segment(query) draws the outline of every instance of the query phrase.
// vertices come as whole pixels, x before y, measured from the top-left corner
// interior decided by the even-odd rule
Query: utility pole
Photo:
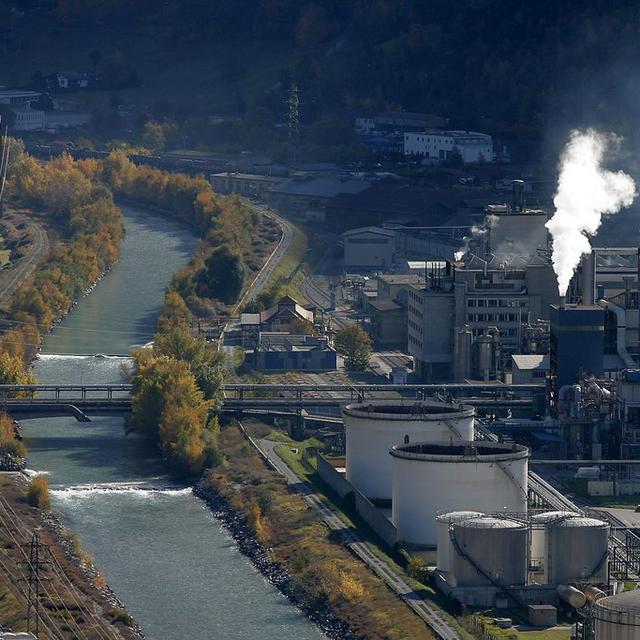
[[[32,615],[35,620],[35,634],[38,638],[40,627],[40,587],[43,579],[41,575],[41,569],[51,562],[42,560],[42,551],[47,551],[49,546],[41,543],[36,531],[34,531],[30,542],[22,547],[29,549],[29,560],[21,563],[28,566],[28,575],[27,579],[28,585],[27,618],[27,631],[30,632],[32,628]]]
[[[292,78],[288,94],[288,125],[289,147],[289,159],[292,166],[296,161],[298,138],[299,140],[299,96],[297,82]]]

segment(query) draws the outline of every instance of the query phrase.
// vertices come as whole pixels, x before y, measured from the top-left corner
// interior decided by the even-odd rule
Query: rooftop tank
[[[451,547],[450,528],[453,523],[484,516],[485,514],[475,511],[455,511],[441,514],[436,517],[437,555],[437,569],[442,572],[446,572],[450,571],[451,559]]]
[[[609,525],[605,522],[595,519],[581,516],[561,519],[549,522],[547,528],[547,542],[548,582],[553,585],[586,582],[597,584],[605,584],[608,580],[608,569],[607,565]]]
[[[395,446],[390,451],[393,462],[393,487],[392,520],[398,531],[398,539],[412,545],[422,547],[433,547],[437,542],[435,517],[438,513],[459,510],[475,509],[490,513],[527,513],[528,469],[529,450],[521,445],[477,441],[465,443],[423,443]]]
[[[348,404],[342,411],[346,434],[346,477],[361,493],[373,500],[390,500],[392,496],[392,464],[389,454],[390,447],[407,442],[456,441],[473,439],[475,410],[469,406],[432,401],[408,402],[379,401],[363,404]]]
[[[492,584],[507,585],[522,585],[526,583],[527,573],[527,561],[528,529],[527,525],[513,520],[491,517],[481,517],[453,523],[450,532],[452,544],[451,572],[449,580],[452,586],[467,587],[487,586]]]

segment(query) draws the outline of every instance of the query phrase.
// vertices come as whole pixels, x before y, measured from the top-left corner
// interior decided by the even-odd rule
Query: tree
[[[358,324],[351,324],[337,332],[334,341],[334,346],[337,352],[345,358],[345,364],[348,369],[355,370],[362,370],[368,366],[370,357],[372,352],[371,339],[365,330]]]
[[[226,246],[221,246],[213,251],[207,259],[203,270],[198,274],[196,290],[197,294],[204,297],[215,298],[226,304],[230,304],[236,301],[242,291],[244,283],[245,269],[241,257]]]
[[[289,324],[289,329],[290,333],[298,335],[314,335],[314,327],[313,323],[305,319],[301,318],[294,318]]]

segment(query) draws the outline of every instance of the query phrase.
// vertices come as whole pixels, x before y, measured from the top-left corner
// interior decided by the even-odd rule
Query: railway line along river
[[[122,419],[94,417],[90,423],[79,423],[70,417],[23,421],[22,427],[29,453],[28,468],[49,473],[53,506],[67,527],[77,532],[108,582],[151,640],[196,637],[206,639],[317,640],[323,637],[319,630],[257,572],[201,501],[194,497],[189,488],[172,485],[155,450],[134,436],[125,436]],[[146,343],[152,336],[165,289],[173,273],[188,260],[197,240],[181,227],[165,219],[131,207],[122,207],[127,234],[118,264],[73,310],[45,340],[42,354],[34,366],[41,383],[113,383],[121,381],[128,359],[105,354],[126,354],[132,346]]]

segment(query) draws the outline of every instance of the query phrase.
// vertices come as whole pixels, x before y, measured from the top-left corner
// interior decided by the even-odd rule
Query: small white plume
[[[471,230],[471,236],[463,236],[463,243],[461,247],[458,251],[454,252],[454,261],[461,261],[469,250],[471,241],[487,233],[487,229],[474,225]]]
[[[553,238],[552,262],[558,281],[559,292],[562,297],[566,294],[570,281],[582,255],[590,253],[591,248],[588,236],[594,235],[600,226],[603,214],[613,214],[632,203],[636,195],[635,184],[630,176],[621,171],[613,172],[601,167],[605,151],[620,146],[621,138],[614,135],[603,135],[592,129],[584,131],[573,131],[561,157],[557,190],[554,199],[555,213],[546,225]]]

